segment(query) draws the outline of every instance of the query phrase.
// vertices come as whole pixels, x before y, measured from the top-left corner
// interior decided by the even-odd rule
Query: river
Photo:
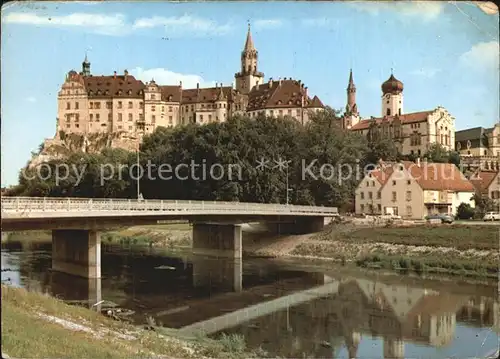
[[[255,349],[260,347],[272,356],[291,358],[317,357],[328,358],[469,358],[483,356],[499,348],[499,304],[496,285],[489,283],[473,284],[456,279],[442,278],[424,278],[380,272],[370,272],[329,264],[316,264],[309,261],[283,261],[259,258],[244,258],[242,262],[196,257],[187,252],[145,248],[128,248],[102,245],[102,280],[86,280],[51,271],[51,244],[20,244],[12,243],[1,248],[2,282],[48,293],[70,302],[83,301],[91,305],[105,300],[134,311],[129,319],[138,325],[153,321],[157,324],[191,334],[201,329],[215,338],[226,332],[244,336],[248,348]]]

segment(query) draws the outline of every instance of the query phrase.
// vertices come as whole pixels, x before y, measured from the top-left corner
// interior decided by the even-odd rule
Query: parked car
[[[483,218],[484,221],[495,221],[500,220],[500,213],[496,212],[487,212]]]
[[[439,214],[434,214],[426,216],[425,218],[427,221],[434,220],[441,220],[441,223],[448,223],[450,224],[454,222],[454,219],[452,215],[441,213],[437,213]]]

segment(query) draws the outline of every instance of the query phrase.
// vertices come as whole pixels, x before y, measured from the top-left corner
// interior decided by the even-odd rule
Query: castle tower
[[[399,115],[403,114],[403,83],[395,78],[391,70],[391,75],[389,79],[382,84],[382,116],[390,116]]]
[[[82,75],[85,76],[90,76],[90,65],[91,65],[87,58],[87,54],[86,53],[84,61],[82,63]]]
[[[350,71],[348,87],[347,88],[347,98],[346,113],[349,114],[358,114],[357,110],[356,97],[356,87],[353,80],[352,68]]]
[[[241,54],[241,68],[240,72],[235,74],[236,88],[240,93],[247,94],[255,85],[263,83],[264,74],[257,71],[258,61],[258,52],[255,48],[253,42],[250,29],[250,23],[248,29],[245,45],[243,50]]]
[[[347,92],[347,102],[344,115],[343,116],[342,126],[346,129],[350,129],[351,127],[356,125],[361,119],[359,116],[359,114],[356,102],[356,87],[353,80],[352,68],[350,72],[348,85],[346,90]]]

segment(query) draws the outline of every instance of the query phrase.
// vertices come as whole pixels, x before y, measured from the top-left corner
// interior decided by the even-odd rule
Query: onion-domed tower
[[[404,87],[402,82],[395,78],[391,71],[391,77],[383,83],[381,87],[382,91],[382,116],[388,116],[401,115],[403,112],[403,89]]]

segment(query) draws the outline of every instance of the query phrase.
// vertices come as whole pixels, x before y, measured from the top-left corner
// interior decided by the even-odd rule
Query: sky
[[[217,82],[229,85],[234,82],[234,73],[238,72],[248,24],[251,24],[253,40],[259,54],[259,70],[265,73],[265,79],[291,78],[303,80],[311,95],[318,95],[324,104],[337,108],[345,107],[348,76],[351,66],[357,88],[357,104],[362,117],[381,116],[381,83],[390,76],[392,67],[395,76],[404,83],[404,113],[430,110],[442,105],[455,117],[457,130],[477,126],[490,127],[499,121],[499,41],[498,14],[487,14],[471,2],[330,2],[118,2],[44,2],[11,2],[2,7],[1,28],[1,120],[1,186],[16,184],[19,171],[42,142],[55,134],[57,110],[57,94],[69,70],[81,71],[81,64],[87,52],[93,75],[112,75],[114,70],[121,74],[125,70],[143,81],[155,80],[159,84],[177,84],[182,81],[183,87],[208,86]]]

